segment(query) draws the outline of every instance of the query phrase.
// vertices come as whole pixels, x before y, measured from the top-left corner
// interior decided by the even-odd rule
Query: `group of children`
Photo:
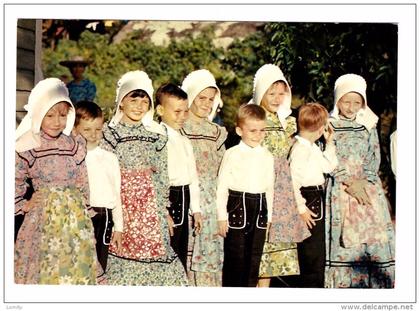
[[[367,105],[365,80],[358,75],[347,74],[335,81],[334,106],[331,116],[319,102],[301,105],[297,119],[291,115],[291,89],[280,68],[272,64],[265,64],[255,74],[252,100],[238,109],[235,130],[240,139],[240,143],[226,150],[227,130],[212,121],[217,108],[221,106],[221,93],[211,72],[201,69],[188,74],[180,86],[170,83],[160,86],[154,95],[152,81],[144,71],[129,71],[117,82],[115,114],[106,124],[100,107],[91,101],[82,101],[73,106],[66,87],[59,79],[49,78],[38,83],[32,91],[26,106],[27,114],[16,131],[16,176],[15,215],[25,215],[15,243],[15,282],[19,284],[94,284],[166,286],[269,287],[272,277],[278,277],[296,287],[359,287],[392,288],[394,284],[394,231],[378,172],[380,156],[376,127],[377,118]],[[35,191],[30,198],[26,194],[29,181]]]

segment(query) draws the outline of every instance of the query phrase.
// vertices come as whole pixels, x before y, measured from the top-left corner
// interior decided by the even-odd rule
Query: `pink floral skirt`
[[[286,158],[280,157],[276,157],[274,162],[275,168],[275,179],[274,196],[272,220],[272,224],[269,231],[268,241],[272,243],[279,242],[300,242],[302,241],[311,235],[306,225],[299,215],[295,199],[289,164]]]
[[[121,169],[121,193],[124,229],[122,239],[122,249],[118,252],[113,244],[110,245],[109,252],[114,255],[124,258],[138,260],[146,260],[162,258],[167,255],[161,232],[161,225],[157,209],[156,194],[153,185],[150,171],[132,170],[127,170]]]

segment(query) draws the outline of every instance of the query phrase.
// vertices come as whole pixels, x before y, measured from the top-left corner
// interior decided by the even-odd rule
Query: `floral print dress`
[[[299,274],[299,267],[297,253],[297,242],[301,241],[310,235],[310,234],[298,213],[294,196],[289,164],[287,160],[288,154],[293,142],[292,136],[297,131],[296,120],[292,115],[286,118],[286,126],[284,129],[277,115],[266,110],[267,120],[266,135],[263,141],[262,145],[267,147],[274,157],[275,161],[275,181],[272,224],[265,242],[260,266],[259,277],[269,277],[293,275]]]
[[[221,273],[223,265],[223,239],[218,233],[216,198],[217,179],[218,171],[225,149],[224,143],[227,137],[227,132],[225,128],[204,119],[199,122],[188,119],[182,129],[180,130],[181,134],[189,138],[192,144],[197,166],[197,171],[199,180],[200,194],[200,205],[203,223],[202,228],[202,232],[195,237],[190,229],[188,248],[187,268],[190,284],[197,286],[211,286],[220,287],[222,283],[222,277]],[[193,222],[190,216],[190,225]]]
[[[27,178],[31,178],[35,194],[42,193],[44,204],[30,209],[26,214],[15,244],[15,282],[19,284],[76,284],[91,285],[104,281],[99,263],[97,261],[93,228],[89,213],[86,208],[89,194],[87,171],[85,164],[86,146],[85,141],[80,135],[75,138],[62,134],[57,138],[49,138],[41,132],[41,147],[16,154],[15,199],[15,213],[20,214],[25,203],[24,195],[27,187]]]
[[[121,172],[121,194],[124,229],[122,239],[122,249],[118,251],[111,243],[109,250],[109,268],[107,272],[108,283],[112,285],[174,286],[184,286],[188,285],[186,274],[182,264],[170,245],[170,239],[167,219],[169,202],[169,179],[168,175],[166,137],[146,130],[142,124],[131,125],[120,122],[114,127],[110,127],[105,123],[103,132],[104,138],[99,146],[116,154],[119,160]]]
[[[394,231],[387,203],[378,173],[380,162],[380,150],[377,131],[375,127],[369,131],[362,125],[348,119],[331,119],[331,123],[334,129],[338,166],[328,181],[326,203],[326,261],[325,286],[330,288],[347,287],[355,287],[390,288],[394,287],[395,259]],[[364,179],[368,181],[367,193],[372,203],[371,207],[358,204],[357,200],[346,193],[344,182],[352,179]]]

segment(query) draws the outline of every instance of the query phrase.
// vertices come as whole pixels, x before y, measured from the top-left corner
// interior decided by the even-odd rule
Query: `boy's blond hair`
[[[264,120],[266,119],[266,115],[265,111],[261,106],[254,104],[242,104],[238,110],[236,118],[236,126],[240,127],[245,121],[249,119],[260,120]]]
[[[328,119],[328,112],[325,107],[318,103],[307,103],[302,105],[299,109],[298,120],[298,127],[299,131],[308,131],[313,132],[319,130],[322,126],[326,124]]]

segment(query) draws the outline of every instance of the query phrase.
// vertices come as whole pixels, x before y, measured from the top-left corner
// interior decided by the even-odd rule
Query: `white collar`
[[[299,143],[300,143],[306,146],[312,147],[316,144],[309,141],[309,140],[305,138],[298,135],[295,136],[295,137]]]
[[[160,124],[164,126],[167,130],[167,135],[171,137],[176,137],[183,136],[179,133],[180,132],[176,130],[171,127],[164,122],[162,121]]]
[[[87,148],[87,152],[90,153],[97,153],[101,151],[101,148],[98,146],[100,145],[96,146],[95,148],[88,150]]]
[[[252,147],[243,142],[243,140],[241,140],[239,144],[239,148],[240,148],[245,151],[255,151],[255,152],[263,150],[263,147],[261,145],[255,146],[257,147]]]

